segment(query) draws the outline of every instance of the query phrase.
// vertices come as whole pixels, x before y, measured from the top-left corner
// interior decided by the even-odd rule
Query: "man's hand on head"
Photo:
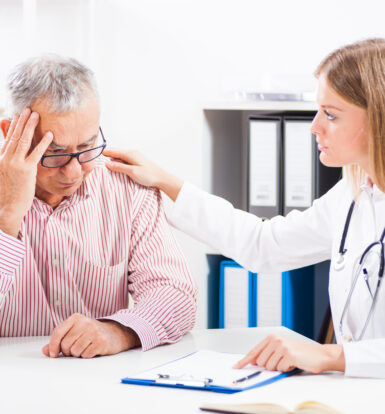
[[[118,353],[135,347],[140,346],[140,340],[136,333],[132,330],[116,322],[108,320],[99,321],[92,319],[80,314],[74,314],[55,328],[52,333],[49,344],[45,345],[42,350],[46,356],[56,358],[61,353],[66,356],[70,356],[86,358],[91,358],[95,356],[110,355]]]
[[[7,132],[5,141],[0,153],[0,229],[11,236],[18,237],[20,226],[23,219],[32,204],[35,193],[37,166],[42,156],[50,144],[53,138],[52,132],[47,132],[31,152],[31,145],[35,130],[39,121],[39,114],[35,112],[31,112],[30,108],[25,108],[20,115],[18,114],[14,116],[10,124],[6,125]],[[10,122],[5,120],[2,122]]]

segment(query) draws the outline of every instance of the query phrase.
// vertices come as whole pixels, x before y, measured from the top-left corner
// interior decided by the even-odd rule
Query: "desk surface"
[[[255,344],[269,333],[274,332],[293,337],[300,336],[284,328],[250,328],[227,330],[196,330],[189,333],[177,344],[164,346],[145,352],[138,349],[111,356],[95,358],[88,360],[63,357],[51,360],[41,353],[41,348],[47,343],[48,337],[0,338],[0,358],[1,376],[0,381],[1,413],[26,413],[30,414],[61,413],[71,414],[78,413],[161,413],[202,413],[198,407],[204,402],[227,401],[231,398],[280,403],[289,408],[309,397],[336,402],[338,408],[341,402],[350,401],[348,414],[368,412],[385,412],[382,393],[385,388],[385,380],[370,380],[346,378],[342,374],[332,373],[319,376],[304,375],[288,378],[268,386],[231,396],[199,391],[145,387],[121,384],[120,379],[176,358],[199,349],[208,349],[220,351],[245,353]]]

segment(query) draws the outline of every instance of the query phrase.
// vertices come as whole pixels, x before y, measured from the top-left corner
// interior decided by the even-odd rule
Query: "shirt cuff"
[[[384,355],[385,347],[385,341],[382,337],[381,339],[376,339],[353,342],[347,342],[343,344],[345,360],[345,375],[351,377],[383,378],[385,378],[385,359]]]
[[[127,309],[123,309],[112,315],[98,319],[103,320],[112,320],[121,324],[122,325],[131,329],[137,334],[140,340],[142,346],[142,350],[146,351],[162,344],[163,343],[162,338],[159,334],[157,329],[144,319],[132,313],[132,311]],[[160,327],[163,332],[163,328]]]
[[[7,234],[0,230],[0,273],[9,275],[13,275],[23,259],[24,258],[26,249],[25,244],[23,237],[17,239]]]

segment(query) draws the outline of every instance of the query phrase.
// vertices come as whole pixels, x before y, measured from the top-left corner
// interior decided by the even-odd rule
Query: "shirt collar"
[[[378,200],[385,199],[385,194],[380,190],[376,184],[373,184],[369,177],[368,178],[367,176],[361,185],[362,192],[363,190],[368,196],[374,200]]]

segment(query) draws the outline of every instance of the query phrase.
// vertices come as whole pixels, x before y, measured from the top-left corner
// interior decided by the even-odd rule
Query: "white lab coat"
[[[233,259],[250,271],[267,273],[294,269],[330,259],[332,262],[330,271],[329,290],[331,308],[337,343],[343,343],[346,363],[345,375],[352,376],[385,378],[385,281],[382,283],[374,314],[363,340],[356,342],[349,342],[342,338],[339,331],[339,325],[343,308],[349,292],[355,264],[367,246],[380,238],[385,225],[385,195],[375,186],[363,185],[361,193],[355,205],[346,240],[345,267],[339,271],[335,270],[333,265],[337,258],[345,221],[353,196],[348,182],[344,178],[326,194],[314,202],[312,207],[303,212],[293,211],[285,217],[279,216],[264,222],[252,214],[236,209],[227,201],[207,193],[188,183],[184,184],[178,197],[167,213],[169,222],[175,227],[218,250],[224,255]],[[363,325],[367,316],[366,309],[370,296],[365,282],[360,279],[356,286],[354,296],[343,333],[360,335],[358,331]]]

